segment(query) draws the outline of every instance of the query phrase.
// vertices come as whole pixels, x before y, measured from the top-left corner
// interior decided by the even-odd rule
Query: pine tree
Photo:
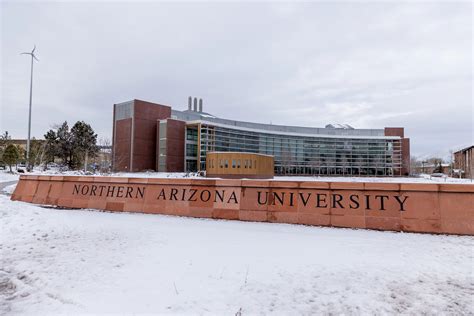
[[[1,158],[5,149],[10,142],[11,141],[11,137],[9,135],[8,131],[5,131],[4,134],[0,135],[0,161],[2,160]]]
[[[10,171],[11,173],[12,171],[12,165],[16,164],[19,158],[19,155],[18,150],[16,146],[12,144],[9,144],[5,149],[4,153],[2,158],[5,163],[9,165]]]
[[[434,173],[443,173],[442,161],[440,158],[439,160],[434,163],[436,163],[434,171]]]
[[[71,129],[71,137],[73,145],[74,150],[75,166],[79,166],[82,164],[86,169],[88,158],[92,158],[97,154],[99,149],[97,145],[97,136],[91,126],[83,121],[78,121]]]
[[[8,132],[9,131],[5,131],[4,134],[0,135],[0,149],[5,149],[10,142],[11,141],[11,137]]]
[[[45,162],[45,169],[48,162],[54,162],[55,157],[58,155],[58,139],[57,135],[55,131],[51,129],[44,135],[45,141],[45,153],[46,157]]]
[[[53,161],[55,157],[61,158],[62,162],[67,165],[71,170],[87,164],[88,157],[92,158],[98,153],[99,149],[97,145],[97,136],[91,126],[83,121],[77,121],[70,130],[67,122],[62,123],[56,130],[49,130],[44,136],[46,141],[45,146],[45,152],[48,162]]]
[[[57,146],[58,154],[61,158],[63,162],[68,165],[71,169],[74,167],[73,160],[74,153],[73,148],[72,137],[66,120],[58,129],[56,133],[57,139]]]

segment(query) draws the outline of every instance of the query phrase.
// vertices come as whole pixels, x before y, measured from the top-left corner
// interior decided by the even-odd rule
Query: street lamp
[[[421,162],[422,164],[422,173],[425,174],[425,165],[427,162],[428,161],[423,161]]]
[[[31,57],[31,65],[30,86],[29,107],[28,133],[26,155],[27,165],[27,170],[30,171],[31,169],[29,161],[30,151],[30,145],[31,125],[31,121],[32,101],[32,95],[33,75],[33,62],[35,58],[38,62],[39,61],[35,55],[34,54],[36,47],[35,45],[33,49],[30,53],[26,52],[20,54],[24,54],[32,56]]]

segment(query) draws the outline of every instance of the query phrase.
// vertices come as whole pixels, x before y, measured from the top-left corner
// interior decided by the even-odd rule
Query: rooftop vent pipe
[[[192,107],[192,98],[190,95],[188,98],[188,110],[191,111]]]
[[[203,102],[201,98],[199,100],[199,112],[202,112],[203,108]]]
[[[193,108],[194,112],[197,112],[197,99],[195,96],[194,101],[194,110]]]

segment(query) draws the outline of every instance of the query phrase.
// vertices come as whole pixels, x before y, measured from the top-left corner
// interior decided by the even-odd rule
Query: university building
[[[460,175],[465,178],[474,178],[474,145],[462,149],[454,152],[454,169],[457,169]]]
[[[202,101],[189,97],[187,109],[182,111],[173,109],[169,106],[137,100],[114,104],[113,111],[113,143],[112,162],[114,171],[123,171],[136,172],[148,170],[163,172],[193,172],[206,170],[206,154],[212,152],[252,153],[274,157],[274,174],[279,175],[324,175],[359,176],[400,176],[409,174],[410,148],[409,138],[405,138],[404,129],[400,127],[387,127],[383,129],[356,129],[346,125],[334,125],[330,124],[323,128],[276,125],[239,121],[217,117],[203,111]]]

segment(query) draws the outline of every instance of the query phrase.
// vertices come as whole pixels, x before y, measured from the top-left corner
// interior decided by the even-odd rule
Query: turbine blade
[[[36,45],[34,45],[34,47],[31,53],[33,54],[36,48]]]
[[[38,61],[40,60],[33,54],[32,53],[32,57]]]

